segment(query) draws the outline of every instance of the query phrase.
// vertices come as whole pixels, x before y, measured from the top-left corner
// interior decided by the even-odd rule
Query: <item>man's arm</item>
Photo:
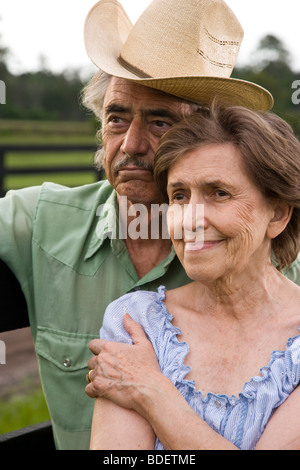
[[[29,270],[31,271],[32,251],[32,237],[34,221],[37,206],[41,191],[41,187],[32,187],[14,191],[9,191],[5,197],[0,199],[0,258],[12,271],[17,277],[19,281],[23,277],[26,282]]]
[[[31,258],[32,228],[35,211],[40,192],[40,188],[36,187],[34,188],[27,188],[16,191],[11,191],[4,197],[0,199],[0,282],[1,302],[0,331],[7,331],[28,326],[29,324],[27,307],[20,283],[27,282],[28,278],[28,272],[31,271]]]

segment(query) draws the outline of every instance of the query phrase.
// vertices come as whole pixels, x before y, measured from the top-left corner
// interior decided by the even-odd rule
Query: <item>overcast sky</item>
[[[83,24],[88,11],[97,2],[94,0],[1,0],[0,9],[0,32],[1,44],[9,48],[11,54],[9,60],[10,69],[16,73],[27,71],[36,70],[39,66],[41,54],[45,57],[48,68],[56,72],[70,68],[75,69],[80,69],[87,73],[93,69],[84,49],[83,40]],[[255,49],[260,39],[267,34],[275,35],[284,42],[292,57],[292,65],[295,71],[299,71],[300,80],[300,35],[299,31],[300,13],[300,0],[226,0],[240,21],[245,31],[245,35],[239,57],[238,64],[244,64],[251,60],[251,54]],[[132,21],[136,20],[151,0],[120,0]],[[185,0],[177,0],[183,4]]]

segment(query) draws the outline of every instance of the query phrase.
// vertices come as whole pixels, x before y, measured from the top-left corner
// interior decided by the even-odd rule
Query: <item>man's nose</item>
[[[133,119],[124,137],[121,147],[121,151],[131,156],[138,156],[136,155],[142,156],[147,154],[150,147],[150,144],[148,138],[146,126],[140,119]]]

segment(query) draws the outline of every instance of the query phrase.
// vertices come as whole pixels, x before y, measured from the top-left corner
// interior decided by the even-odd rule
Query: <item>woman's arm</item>
[[[124,408],[133,409],[147,421],[166,449],[173,450],[232,450],[237,448],[212,429],[196,414],[170,380],[163,375],[159,369],[154,351],[142,328],[129,317],[125,316],[124,323],[133,340],[133,345],[112,343],[101,340],[92,343],[91,348],[94,353],[100,352],[99,356],[92,359],[89,365],[93,369],[91,376],[94,382],[86,387],[87,394],[93,397],[102,396]],[[278,449],[285,449],[296,450],[300,449],[300,387],[298,387],[273,415],[256,447],[257,450]]]
[[[142,327],[131,320],[133,336],[137,335],[138,360],[132,359],[131,350],[128,346],[133,346],[123,343],[117,343],[117,352],[115,343],[105,340],[95,340],[90,344],[93,352],[97,351],[97,355],[89,361],[89,367],[91,371],[89,375],[92,382],[86,388],[87,394],[91,397],[96,397],[92,424],[90,448],[94,450],[116,450],[120,449],[127,450],[154,450],[156,437],[149,422],[132,408],[132,399],[135,395],[135,388],[138,383],[140,388],[146,379],[143,375],[151,363],[151,369],[160,371],[152,345],[145,336]]]
[[[91,449],[153,449],[156,434],[166,449],[194,450],[199,449],[236,449],[232,444],[213,431],[191,408],[169,379],[164,376],[161,372],[151,343],[147,338],[141,326],[135,322],[127,315],[124,319],[124,323],[133,340],[133,345],[112,342],[104,340],[95,340],[91,342],[90,349],[98,355],[89,361],[91,383],[86,388],[87,394],[91,397],[102,397],[96,401],[93,419],[91,442]]]
[[[138,394],[136,394],[135,407],[151,425],[155,434],[159,439],[166,450],[238,450],[235,446],[213,430],[210,426],[197,415],[171,381],[162,374],[157,373],[152,375],[152,387],[145,388]]]
[[[155,435],[149,423],[142,417],[134,411],[123,408],[104,398],[97,398],[95,402],[91,434],[90,449],[93,450],[153,450],[155,445]]]
[[[271,418],[266,427],[256,447],[256,450],[300,450],[300,385],[294,391],[276,411]]]

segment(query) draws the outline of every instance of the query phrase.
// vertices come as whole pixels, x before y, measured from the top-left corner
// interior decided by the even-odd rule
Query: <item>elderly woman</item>
[[[300,288],[280,273],[295,260],[300,246],[300,145],[289,126],[273,114],[261,115],[239,107],[220,109],[213,107],[174,126],[164,137],[156,158],[155,167],[156,180],[169,202],[170,209],[174,206],[191,209],[203,204],[204,216],[200,221],[193,215],[180,218],[182,237],[175,237],[179,222],[175,216],[169,216],[169,232],[178,256],[192,282],[185,286],[167,292],[163,286],[156,292],[137,292],[123,296],[108,307],[101,333],[101,352],[97,359],[97,370],[90,373],[90,377],[103,392],[103,398],[96,399],[91,440],[91,449],[300,449],[300,346]],[[92,397],[94,383],[86,388]]]

